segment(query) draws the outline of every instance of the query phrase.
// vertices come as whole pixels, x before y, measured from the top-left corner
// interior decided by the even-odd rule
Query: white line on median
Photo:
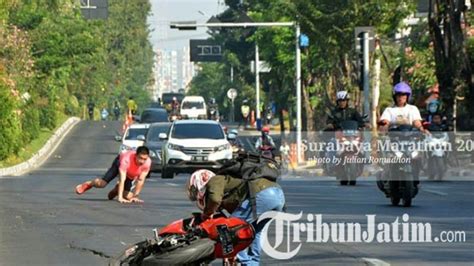
[[[106,168],[37,168],[39,169],[35,169],[35,171],[55,171],[74,172],[78,172],[91,171],[95,172],[100,171],[105,171],[108,169]]]
[[[180,185],[174,183],[170,183],[166,182],[168,183],[164,183],[170,186],[176,187]]]
[[[373,266],[390,266],[390,264],[382,260],[374,258],[362,258],[362,260],[366,262],[368,265]]]

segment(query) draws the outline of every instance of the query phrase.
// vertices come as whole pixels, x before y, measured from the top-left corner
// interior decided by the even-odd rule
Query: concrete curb
[[[59,145],[64,138],[69,132],[81,119],[76,117],[71,117],[60,126],[41,149],[29,159],[26,161],[17,165],[5,168],[0,168],[0,177],[5,176],[18,176],[30,171],[44,163],[55,150]]]

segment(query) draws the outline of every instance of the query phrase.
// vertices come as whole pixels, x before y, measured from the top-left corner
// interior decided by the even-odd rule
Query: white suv
[[[207,119],[207,109],[205,101],[203,97],[199,96],[187,96],[182,100],[180,110],[180,114],[183,119]]]
[[[162,178],[173,178],[175,173],[190,173],[198,169],[219,169],[224,164],[232,159],[232,149],[220,124],[216,121],[204,120],[180,120],[173,123],[168,137],[165,133],[160,133],[160,139],[166,139],[167,143],[162,147]]]

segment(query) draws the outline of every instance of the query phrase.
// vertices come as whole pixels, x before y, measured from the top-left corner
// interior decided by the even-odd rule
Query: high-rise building
[[[158,49],[155,51],[156,55],[155,64],[155,82],[159,96],[162,92],[178,92],[179,89],[186,89],[195,74],[195,70],[194,63],[190,62],[189,49],[186,47],[179,51],[173,50],[166,50]]]

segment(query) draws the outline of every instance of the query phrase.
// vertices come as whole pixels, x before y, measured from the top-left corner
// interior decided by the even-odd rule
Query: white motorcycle
[[[428,178],[431,180],[441,180],[443,179],[448,167],[447,162],[447,154],[450,143],[449,142],[449,137],[447,132],[438,132],[434,131],[431,135],[426,137],[427,153],[428,161],[427,170]]]

